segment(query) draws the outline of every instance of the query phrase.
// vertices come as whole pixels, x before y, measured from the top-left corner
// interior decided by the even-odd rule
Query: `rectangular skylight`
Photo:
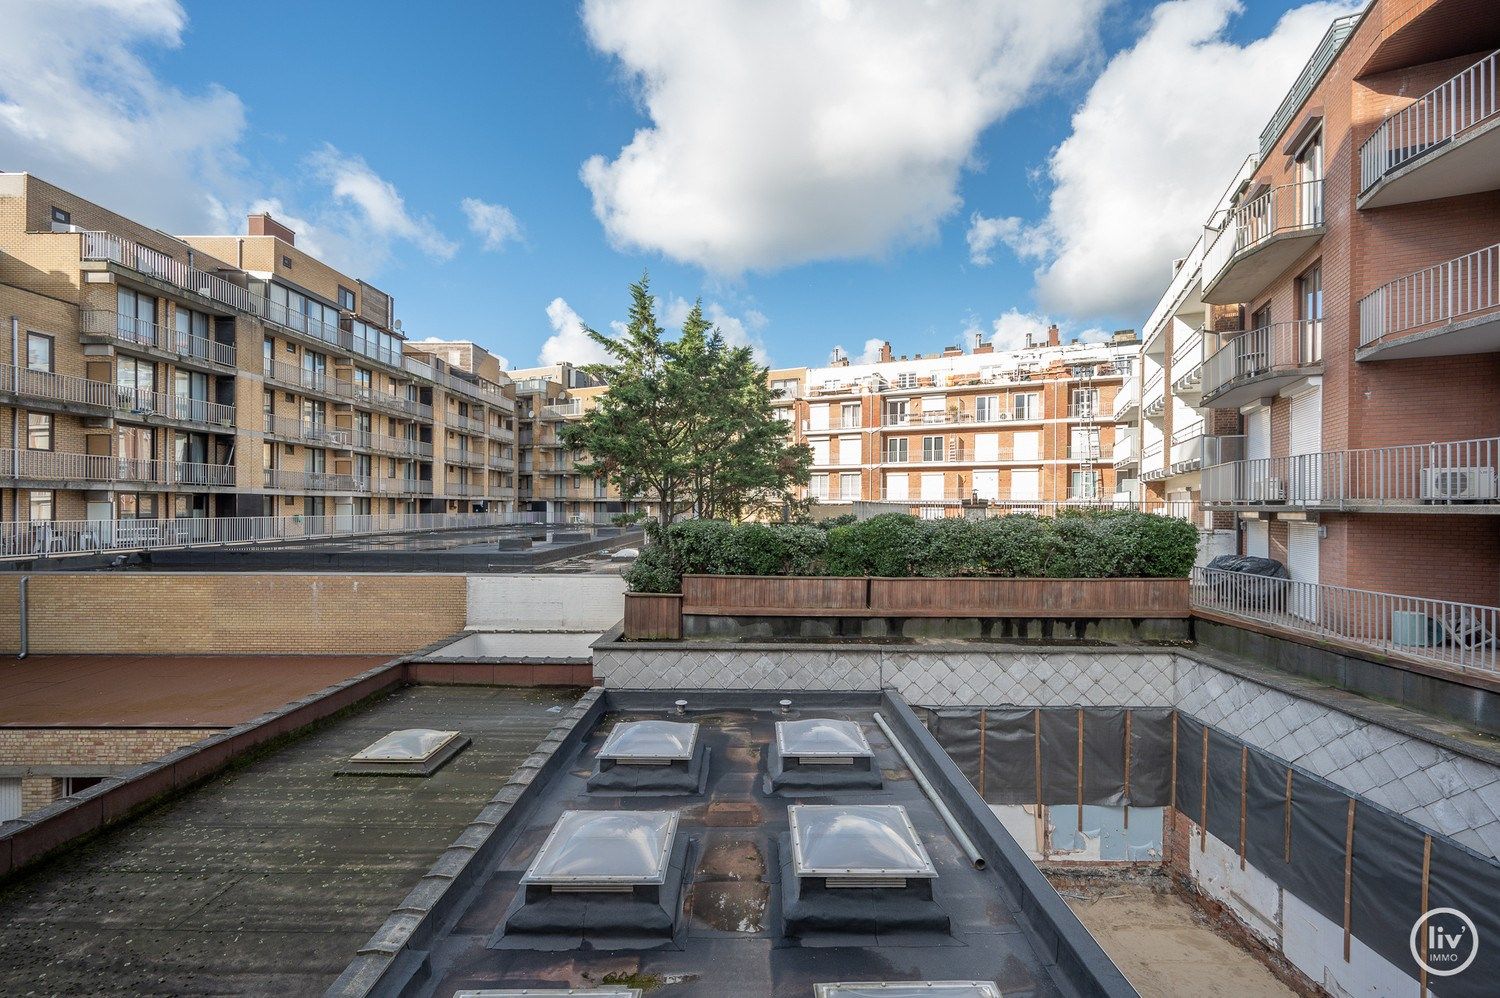
[[[908,982],[847,982],[814,984],[815,998],[1002,998],[1000,990],[994,983],[986,981],[941,981],[933,982],[912,981]]]
[[[353,762],[420,763],[429,760],[461,734],[456,730],[404,729],[389,733],[350,758]]]
[[[698,724],[660,720],[642,720],[617,723],[608,736],[599,753],[599,757],[620,762],[642,764],[657,764],[691,760],[698,736]]]
[[[569,811],[559,817],[521,881],[525,884],[581,889],[592,887],[606,889],[639,885],[661,885],[664,881],[679,817],[677,811]]]
[[[792,805],[788,809],[795,875],[801,877],[854,878],[936,878],[936,870],[904,808],[899,805]]]
[[[870,757],[873,753],[859,723],[846,720],[813,718],[776,722],[777,745],[782,756],[806,762],[828,761],[847,762],[857,758]]]
[[[614,987],[605,987],[585,989],[537,989],[533,988],[507,989],[462,990],[454,992],[453,998],[531,998],[536,995],[545,998],[561,998],[589,996],[598,996],[598,998],[641,998],[643,990],[636,988]]]

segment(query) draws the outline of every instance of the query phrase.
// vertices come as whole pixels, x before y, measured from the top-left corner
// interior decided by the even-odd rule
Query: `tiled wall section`
[[[607,687],[629,689],[743,689],[894,690],[918,706],[1092,706],[1173,707],[1485,855],[1500,859],[1500,768],[1231,674],[1187,656],[1165,651],[1120,652],[1073,649],[987,653],[946,650],[856,650],[831,646],[787,649],[758,647],[683,649],[675,647],[596,651],[595,668]]]

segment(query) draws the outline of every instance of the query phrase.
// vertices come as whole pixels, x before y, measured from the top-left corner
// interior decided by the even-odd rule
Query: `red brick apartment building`
[[[1106,344],[1061,344],[1054,326],[1047,339],[1019,350],[996,351],[990,343],[978,343],[970,353],[956,346],[929,356],[895,357],[887,343],[874,363],[852,363],[843,357],[826,367],[771,371],[779,413],[794,426],[794,437],[814,452],[808,495],[843,512],[853,502],[883,502],[929,515],[944,515],[966,499],[1030,505],[1108,502],[1118,489],[1114,468],[1104,457],[1115,447],[1113,409],[1116,393],[1131,371],[1137,344],[1133,332],[1121,332]]]
[[[1258,151],[1187,263],[1200,271],[1175,280],[1169,308],[1182,331],[1197,321],[1206,344],[1187,370],[1168,370],[1142,391],[1188,398],[1216,433],[1242,432],[1243,460],[1203,461],[1201,495],[1205,508],[1238,534],[1238,550],[1285,561],[1295,581],[1493,606],[1500,605],[1500,57],[1500,5],[1490,0],[1374,0],[1364,12],[1336,21],[1260,139]],[[1321,599],[1349,601],[1350,595],[1329,588]],[[1392,626],[1384,609],[1372,626]]]

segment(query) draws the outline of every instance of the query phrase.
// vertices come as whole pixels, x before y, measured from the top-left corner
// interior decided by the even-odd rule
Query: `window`
[[[1268,304],[1252,313],[1249,329],[1253,330],[1266,328],[1271,325],[1271,306]]]
[[[54,445],[53,417],[50,413],[27,413],[27,448],[31,450],[52,450]]]
[[[337,299],[340,308],[351,312],[355,310],[356,304],[355,292],[340,285],[337,290]]]
[[[117,336],[133,342],[156,346],[156,299],[122,288],[117,290]]]
[[[306,471],[315,474],[326,472],[326,451],[318,448],[307,448],[305,452],[306,456]]]
[[[120,406],[141,414],[153,412],[154,370],[153,362],[125,356],[120,356],[117,361],[116,375]]]
[[[322,401],[307,399],[303,399],[301,403],[301,416],[304,424],[314,427],[322,427],[326,421],[326,404]]]
[[[274,419],[275,401],[275,392],[271,390],[263,390],[263,412],[265,429],[270,430]]]
[[[66,231],[71,225],[71,216],[70,212],[54,206],[51,209],[52,231]]]
[[[907,408],[908,404],[906,400],[890,400],[885,403],[885,417],[884,422],[888,425],[904,425],[907,421]]]
[[[848,500],[858,499],[860,495],[860,475],[856,473],[846,473],[840,475],[840,493],[842,498]]]
[[[103,777],[91,777],[74,776],[62,778],[64,796],[72,795],[97,785],[102,782]]]
[[[944,436],[926,436],[922,438],[923,451],[922,460],[926,462],[941,462],[944,458]]]
[[[999,417],[998,396],[980,396],[975,399],[976,422],[986,423],[996,421]]]
[[[32,371],[45,372],[53,372],[55,369],[54,338],[48,335],[34,332],[27,332],[27,368]]]
[[[364,401],[368,401],[373,397],[372,388],[372,374],[369,370],[356,367],[354,371],[353,381],[357,398]]]
[[[917,387],[917,377],[915,373],[901,373],[897,375],[896,384],[899,389],[911,389]]]
[[[156,519],[158,515],[158,497],[152,494],[136,493],[126,493],[119,496],[119,518],[124,519]]]
[[[816,474],[811,476],[810,481],[810,493],[813,497],[826,500],[829,496],[828,490],[829,484],[829,476],[826,474]]]
[[[1299,318],[1306,321],[1318,321],[1322,320],[1323,304],[1323,297],[1320,265],[1315,265],[1297,279]]]
[[[1071,430],[1070,449],[1070,457],[1076,460],[1086,459],[1091,460],[1096,460],[1100,457],[1099,446],[1099,431],[1097,427],[1075,427]]]
[[[205,373],[180,370],[175,373],[175,413],[177,418],[205,422],[209,419],[207,409],[209,386],[208,377]]]
[[[29,493],[29,520],[34,521],[51,521],[55,519],[55,493],[50,490],[34,490]]]
[[[909,442],[907,438],[896,438],[888,441],[886,460],[892,463],[907,463],[909,459]]]
[[[1296,159],[1296,179],[1299,185],[1298,224],[1311,227],[1322,224],[1322,213],[1323,201],[1321,187],[1324,167],[1321,131],[1311,137],[1298,153]]]
[[[1083,417],[1091,417],[1099,414],[1098,399],[1098,389],[1084,389],[1076,388],[1071,391],[1072,405],[1072,415]]]
[[[310,387],[322,387],[326,378],[327,362],[326,355],[309,350],[303,353],[302,358],[303,384]]]
[[[841,427],[846,428],[858,427],[860,424],[860,407],[859,403],[845,403],[841,405]]]
[[[1080,470],[1071,471],[1070,490],[1069,494],[1071,498],[1094,500],[1101,497],[1102,492],[1102,474],[1098,472],[1084,472]]]
[[[210,320],[208,315],[178,307],[174,313],[174,325],[178,340],[176,350],[201,358],[208,357]]]
[[[1034,420],[1040,418],[1040,394],[1033,392],[1016,394],[1013,398],[1013,417],[1018,420]]]

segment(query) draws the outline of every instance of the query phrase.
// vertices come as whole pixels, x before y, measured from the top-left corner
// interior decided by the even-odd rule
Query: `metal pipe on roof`
[[[959,825],[957,820],[945,803],[941,800],[936,791],[879,712],[873,715],[875,721],[887,737],[896,752],[955,837],[975,869],[986,869],[987,862],[977,849],[970,838]]]

